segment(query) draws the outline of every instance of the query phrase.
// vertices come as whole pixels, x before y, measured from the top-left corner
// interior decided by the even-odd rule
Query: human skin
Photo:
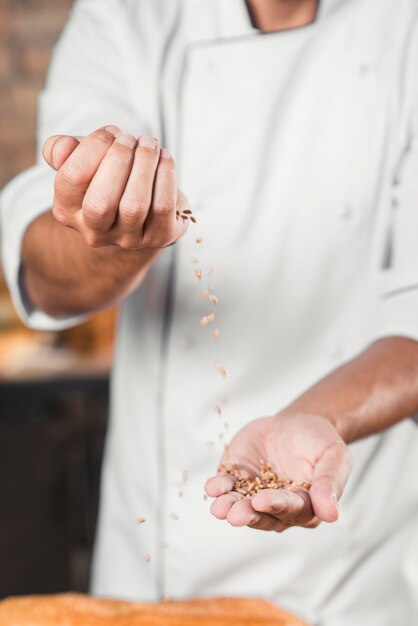
[[[160,148],[157,141],[147,134],[137,140],[114,126],[98,129],[85,137],[53,136],[44,144],[43,155],[50,166],[57,170],[53,210],[37,218],[28,228],[23,239],[22,252],[22,273],[29,301],[36,307],[55,317],[93,312],[114,304],[126,296],[138,286],[162,249],[179,239],[187,228],[185,221],[176,219],[176,208],[189,209],[187,199],[177,187],[174,159],[168,151]]]
[[[254,26],[264,32],[273,32],[282,30],[302,27],[313,22],[316,16],[318,4],[317,0],[247,0],[248,9]]]
[[[316,527],[321,521],[334,523],[338,518],[338,501],[342,494],[351,470],[351,457],[347,444],[384,430],[418,412],[418,342],[405,337],[388,337],[373,344],[362,353],[321,380],[276,415],[251,422],[235,435],[228,447],[228,455],[222,461],[234,464],[253,475],[257,472],[259,459],[264,459],[273,464],[278,473],[294,480],[313,483],[310,490],[297,488],[290,492],[282,490],[263,490],[248,501],[233,491],[235,481],[224,473],[209,479],[206,485],[206,493],[215,499],[211,508],[213,515],[235,526],[248,526],[264,530],[282,531],[292,526]]]
[[[48,163],[58,171],[53,211],[40,216],[27,229],[22,248],[22,273],[28,296],[34,306],[56,317],[80,313],[88,313],[113,304],[125,297],[139,285],[163,246],[176,241],[185,232],[185,226],[174,219],[176,205],[187,208],[187,199],[176,187],[174,159],[161,158],[160,147],[151,147],[153,138],[149,136],[138,144],[132,136],[121,136],[128,144],[115,140],[123,134],[112,126],[105,132],[102,128],[85,138],[62,136],[49,138],[44,147],[44,155]],[[418,410],[418,343],[408,338],[392,337],[380,341],[321,381],[276,415],[251,422],[234,437],[229,446],[227,461],[255,474],[260,457],[273,463],[279,471],[296,480],[312,482],[310,492],[300,488],[292,492],[266,490],[248,501],[233,493],[233,480],[227,475],[214,476],[206,485],[207,494],[215,498],[211,513],[233,525],[280,531],[294,525],[314,527],[321,521],[333,522],[338,518],[337,503],[352,468],[348,443],[390,427]],[[266,32],[305,25],[314,19],[317,3],[310,0],[247,0],[254,24]]]
[[[96,311],[116,303],[128,295],[140,284],[163,247],[174,242],[184,234],[185,226],[181,220],[175,221],[175,207],[188,208],[187,199],[177,188],[175,177],[175,166],[172,156],[157,145],[153,137],[145,136],[136,141],[134,137],[123,133],[116,127],[111,126],[94,131],[88,137],[52,136],[44,145],[43,154],[50,166],[57,170],[53,210],[34,220],[27,230],[23,240],[22,253],[22,274],[28,298],[32,305],[56,317]],[[305,25],[315,19],[318,0],[246,0],[255,26],[266,32]]]
[[[418,342],[404,337],[389,337],[375,343],[358,356],[320,381],[275,416],[263,418],[249,423],[233,438],[221,463],[235,465],[251,476],[255,476],[259,468],[259,459],[265,459],[274,465],[276,472],[294,480],[313,483],[309,491],[298,487],[291,491],[277,490],[264,490],[248,501],[234,491],[234,480],[230,475],[221,474],[209,479],[206,485],[206,493],[215,499],[211,508],[212,515],[235,526],[248,526],[259,529],[281,532],[293,526],[316,527],[321,521],[334,523],[338,518],[338,504],[351,470],[351,457],[347,444],[386,429],[418,412]],[[315,18],[318,4],[316,0],[246,0],[255,27],[266,32],[298,27],[311,23]]]

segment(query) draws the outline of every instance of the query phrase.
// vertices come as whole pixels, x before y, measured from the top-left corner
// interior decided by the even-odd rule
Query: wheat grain
[[[242,474],[241,471],[237,465],[230,466],[223,464],[219,466],[218,471],[231,476],[235,479],[234,491],[246,498],[250,498],[263,489],[282,489],[291,490],[298,487],[309,490],[312,484],[306,481],[298,481],[287,479],[276,474],[271,463],[261,460],[260,463],[259,475],[252,478]]]
[[[215,366],[218,371],[221,375],[221,376],[225,378],[227,374],[225,367],[217,363]]]

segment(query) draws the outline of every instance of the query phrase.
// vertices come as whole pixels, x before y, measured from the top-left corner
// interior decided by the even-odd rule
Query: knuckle
[[[100,221],[112,211],[112,207],[105,200],[101,199],[95,199],[85,198],[83,202],[82,207],[83,213],[88,215],[89,218],[96,222],[100,223]]]
[[[131,162],[132,158],[132,151],[125,146],[116,142],[115,142],[109,150],[107,154],[107,158],[114,162],[116,165],[125,166]]]
[[[104,144],[108,146],[113,144],[115,137],[113,134],[104,128],[100,128],[92,133],[91,136],[93,140],[97,145],[102,146]]]
[[[300,525],[306,523],[312,516],[310,513],[305,510],[301,510],[296,512],[295,513],[291,522]]]
[[[85,240],[89,247],[95,248],[99,247],[104,244],[103,243],[100,234],[92,230],[87,230],[83,235]]]
[[[77,160],[69,158],[60,169],[55,179],[56,189],[60,188],[63,184],[73,186],[79,186],[84,185],[90,182],[91,177],[89,173],[81,168]]]
[[[166,239],[162,237],[153,236],[151,237],[145,237],[144,240],[144,247],[151,248],[161,249],[167,247],[169,244]]]
[[[129,236],[124,236],[120,239],[119,244],[120,247],[126,250],[135,250],[140,248],[141,247],[141,243],[139,235],[136,236],[133,235]]]
[[[138,199],[134,200],[127,199],[121,202],[119,207],[122,214],[128,218],[136,218],[141,217],[147,214],[149,210],[149,202],[144,199]]]
[[[171,200],[160,200],[155,203],[153,210],[156,214],[160,214],[164,215],[168,214],[173,211],[174,211],[175,203],[170,201]]]
[[[65,226],[67,226],[70,224],[71,220],[69,213],[60,207],[54,204],[52,210],[53,217],[59,222]]]
[[[156,162],[158,161],[158,152],[152,148],[151,148],[144,146],[138,145],[138,149],[140,152],[140,157],[143,162],[148,163],[154,167]]]

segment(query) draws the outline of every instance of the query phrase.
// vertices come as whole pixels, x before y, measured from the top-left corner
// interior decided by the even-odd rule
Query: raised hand
[[[135,250],[147,248],[161,248],[171,244],[183,235],[187,227],[187,222],[176,218],[176,210],[189,210],[187,199],[177,187],[175,164],[172,156],[166,149],[160,149],[157,139],[149,135],[143,135],[137,140],[131,135],[122,132],[115,125],[99,129],[85,137],[53,136],[46,141],[43,148],[43,156],[50,166],[57,170],[53,210],[54,217],[62,224],[78,231],[90,247],[118,246],[127,250]]]
[[[292,414],[259,419],[248,424],[233,438],[221,463],[235,465],[244,473],[253,478],[258,475],[261,458],[273,465],[276,473],[286,479],[311,484],[310,490],[299,485],[288,489],[264,489],[248,500],[234,490],[235,478],[222,472],[206,482],[206,493],[215,499],[211,507],[212,514],[219,519],[226,520],[233,526],[249,526],[257,529],[281,532],[292,526],[316,527],[321,521],[334,523],[338,518],[338,503],[351,470],[351,456],[348,448],[330,421],[318,415]]]

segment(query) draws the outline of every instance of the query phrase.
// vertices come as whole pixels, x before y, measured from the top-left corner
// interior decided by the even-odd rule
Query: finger
[[[118,128],[113,126],[109,126],[97,130],[84,138],[66,160],[59,170],[55,179],[55,195],[54,208],[58,214],[63,213],[70,212],[74,213],[81,209],[83,197],[100,164],[116,137],[120,132]]]
[[[46,140],[42,149],[42,154],[47,163],[54,169],[58,170],[80,143],[80,139],[72,136],[60,135],[55,135]]]
[[[228,513],[231,508],[236,502],[243,497],[235,492],[230,492],[230,493],[222,495],[216,498],[213,502],[211,506],[210,510],[213,515],[219,519],[223,520],[227,518]]]
[[[352,467],[351,455],[346,445],[342,442],[336,442],[326,449],[315,468],[310,495],[314,512],[319,519],[326,522],[333,522],[337,520],[339,515],[338,504],[338,500],[341,496]]]
[[[233,477],[226,474],[220,474],[216,476],[209,478],[205,485],[205,491],[209,497],[217,497],[227,493],[233,490],[235,484],[235,480]]]
[[[83,219],[87,227],[98,232],[107,232],[112,226],[115,221],[120,202],[132,167],[136,139],[130,134],[120,134],[109,148],[101,162],[85,194],[82,205]]]
[[[153,247],[158,246],[165,246],[177,239],[184,230],[182,220],[176,220],[177,192],[177,184],[174,160],[171,155],[167,150],[163,149],[160,152],[160,157],[156,173],[151,208],[144,226],[144,242],[145,246],[149,245]]]
[[[150,135],[144,135],[139,138],[130,175],[120,202],[120,209],[118,219],[118,225],[122,233],[131,234],[137,237],[142,236],[142,229],[151,206],[152,200],[154,181],[159,159],[159,148],[158,141]]]
[[[288,525],[303,525],[311,521],[313,517],[313,511],[310,498],[308,492],[302,489],[288,490],[280,489],[276,490],[272,489],[266,489],[258,492],[252,499],[252,506],[257,511],[267,513],[273,516]]]
[[[248,526],[260,530],[281,532],[288,526],[280,520],[270,515],[256,511],[253,507],[250,499],[240,499],[231,506],[226,517],[227,521],[234,527],[241,527]]]
[[[313,517],[311,521],[305,524],[303,524],[303,528],[309,529],[313,529],[318,527],[321,523],[321,522],[317,517]]]

